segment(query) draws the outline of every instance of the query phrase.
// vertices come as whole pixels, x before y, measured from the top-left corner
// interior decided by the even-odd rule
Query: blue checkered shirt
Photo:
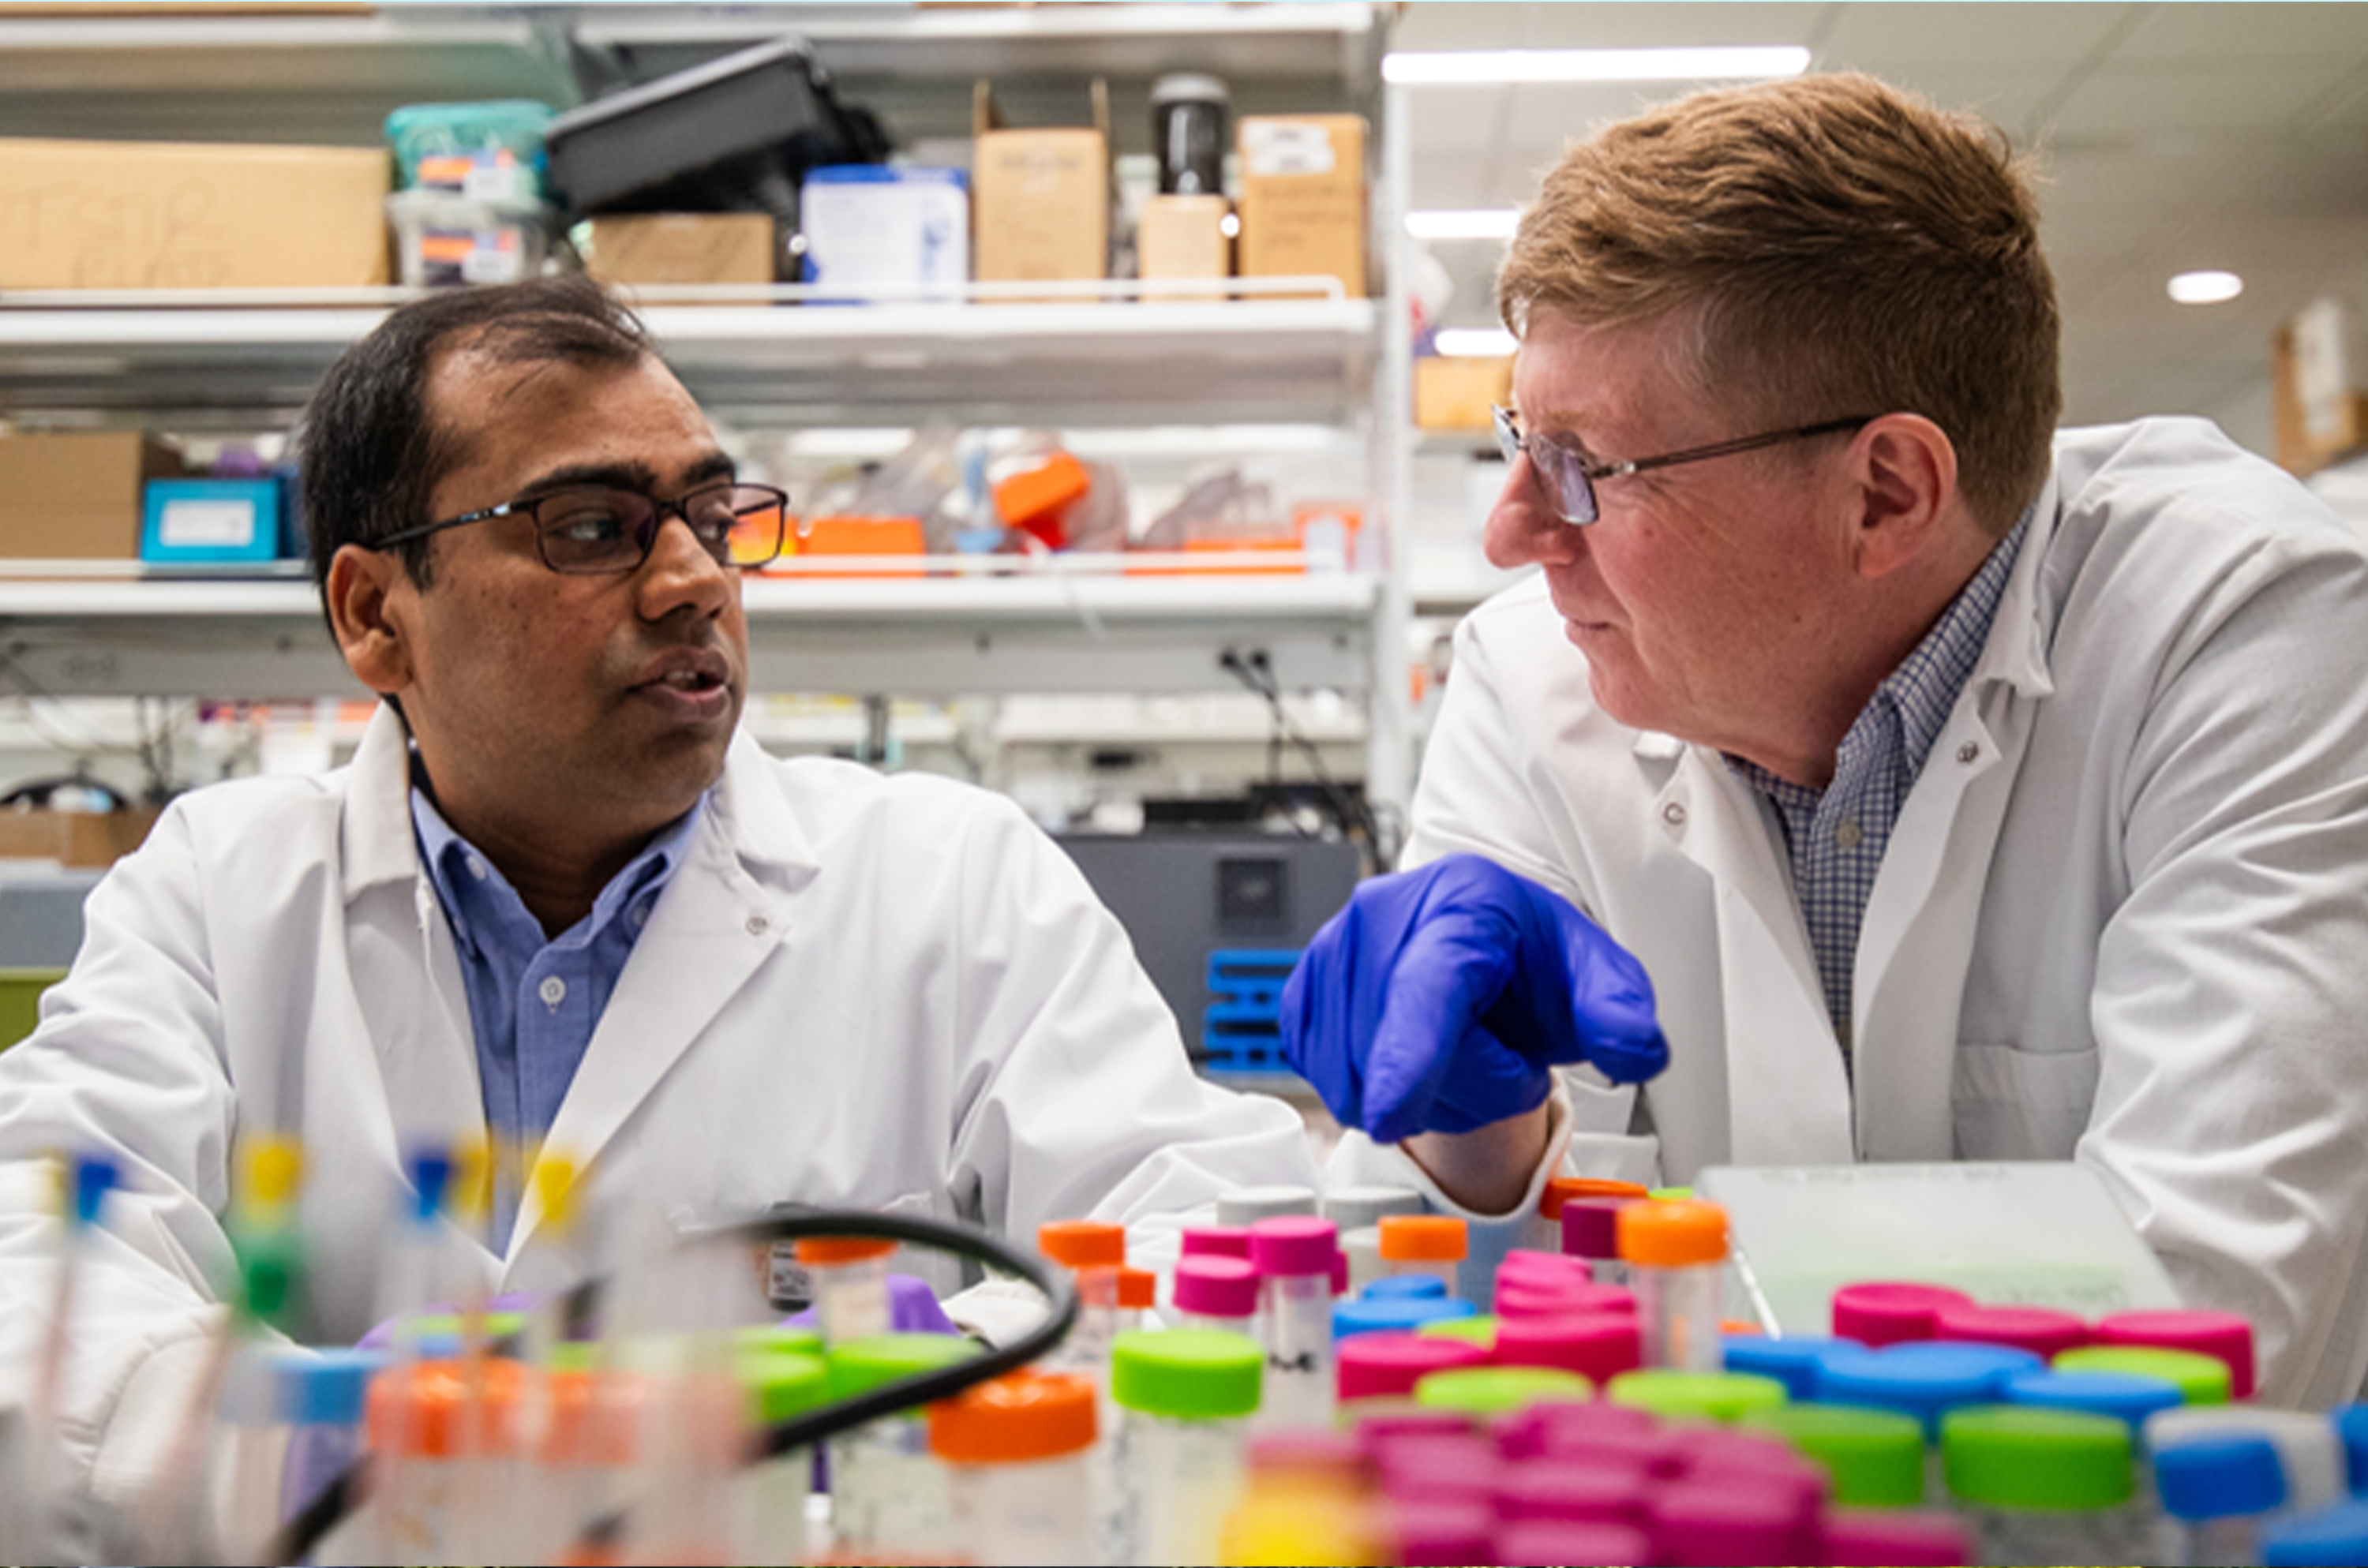
[[[1854,960],[1864,911],[1899,811],[1980,655],[2028,528],[2026,511],[1918,646],[1878,687],[1840,744],[1832,781],[1821,791],[1789,782],[1740,757],[1727,756],[1728,766],[1773,802],[1785,833],[1794,889],[1820,973],[1827,1010],[1845,1051],[1850,1049]]]

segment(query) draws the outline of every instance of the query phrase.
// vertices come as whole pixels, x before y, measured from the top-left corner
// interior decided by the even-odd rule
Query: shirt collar
[[[415,748],[411,755],[411,812],[420,854],[458,939],[480,949],[491,933],[472,929],[472,923],[493,920],[507,922],[518,915],[532,920],[519,895],[493,863],[450,825],[433,801],[423,766]],[[690,810],[663,828],[601,891],[589,915],[562,937],[580,933],[583,940],[594,938],[645,892],[664,884],[679,866],[692,835],[707,812],[710,791],[702,794]]]

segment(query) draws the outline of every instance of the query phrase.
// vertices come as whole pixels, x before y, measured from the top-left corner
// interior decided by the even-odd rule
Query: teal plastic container
[[[394,155],[399,187],[438,190],[489,201],[540,201],[545,197],[545,131],[555,113],[548,105],[528,99],[408,105],[391,111],[384,123],[385,135]]]

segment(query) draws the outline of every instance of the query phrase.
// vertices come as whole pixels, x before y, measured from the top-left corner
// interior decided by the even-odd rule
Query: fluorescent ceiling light
[[[1519,345],[1511,331],[1500,328],[1486,329],[1441,329],[1435,334],[1433,343],[1439,356],[1451,358],[1501,358],[1512,355]]]
[[[1416,85],[1463,85],[1561,83],[1758,79],[1799,75],[1808,67],[1811,51],[1796,46],[1733,46],[1725,47],[1419,51],[1395,51],[1383,56],[1383,72],[1385,81]]]
[[[1520,214],[1518,208],[1418,210],[1406,213],[1406,229],[1412,237],[1428,240],[1508,240],[1516,233]]]
[[[2237,274],[2225,270],[2196,270],[2175,275],[2168,282],[2168,291],[2171,300],[2183,304],[2203,304],[2221,302],[2237,298],[2243,290],[2243,281]]]

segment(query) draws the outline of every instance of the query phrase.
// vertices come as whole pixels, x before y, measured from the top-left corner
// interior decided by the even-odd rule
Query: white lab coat
[[[1986,648],[1902,810],[1865,914],[1854,976],[1855,1096],[1831,1027],[1773,814],[1713,751],[1621,727],[1591,701],[1586,666],[1535,580],[1479,607],[1460,629],[1443,709],[1425,755],[1406,865],[1474,850],[1569,896],[1641,959],[1653,982],[1673,1062],[1642,1094],[1572,1072],[1571,1167],[1586,1174],[1683,1183],[1709,1165],[2074,1157],[2098,1172],[2191,1303],[2243,1312],[2257,1325],[2266,1398],[2322,1405],[2353,1396],[2368,1363],[2368,558],[2356,536],[2292,480],[2196,420],[2066,432]]]
[[[739,735],[707,816],[643,928],[548,1138],[578,1163],[591,1216],[644,1204],[670,1219],[752,1213],[781,1199],[969,1220],[1028,1242],[1042,1221],[1086,1215],[1129,1220],[1190,1210],[1231,1185],[1316,1179],[1299,1117],[1286,1105],[1213,1088],[1192,1074],[1173,1018],[1080,873],[1008,800],[937,778],[886,777],[831,760],[776,761]],[[0,1064],[0,1377],[28,1365],[47,1315],[49,1227],[34,1221],[29,1162],[51,1149],[118,1151],[129,1163],[78,1314],[67,1437],[108,1495],[136,1494],[179,1407],[230,1257],[222,1223],[233,1139],[282,1127],[302,1136],[308,1156],[302,1210],[311,1273],[304,1341],[349,1344],[384,1311],[380,1271],[409,1145],[481,1133],[484,1122],[468,1006],[451,934],[415,850],[403,726],[382,709],[350,767],[324,777],[245,780],[185,795],[87,901],[85,942],[72,974],[47,995],[40,1030]],[[529,1194],[504,1256],[464,1245],[486,1280],[503,1290],[551,1287],[582,1268]]]

